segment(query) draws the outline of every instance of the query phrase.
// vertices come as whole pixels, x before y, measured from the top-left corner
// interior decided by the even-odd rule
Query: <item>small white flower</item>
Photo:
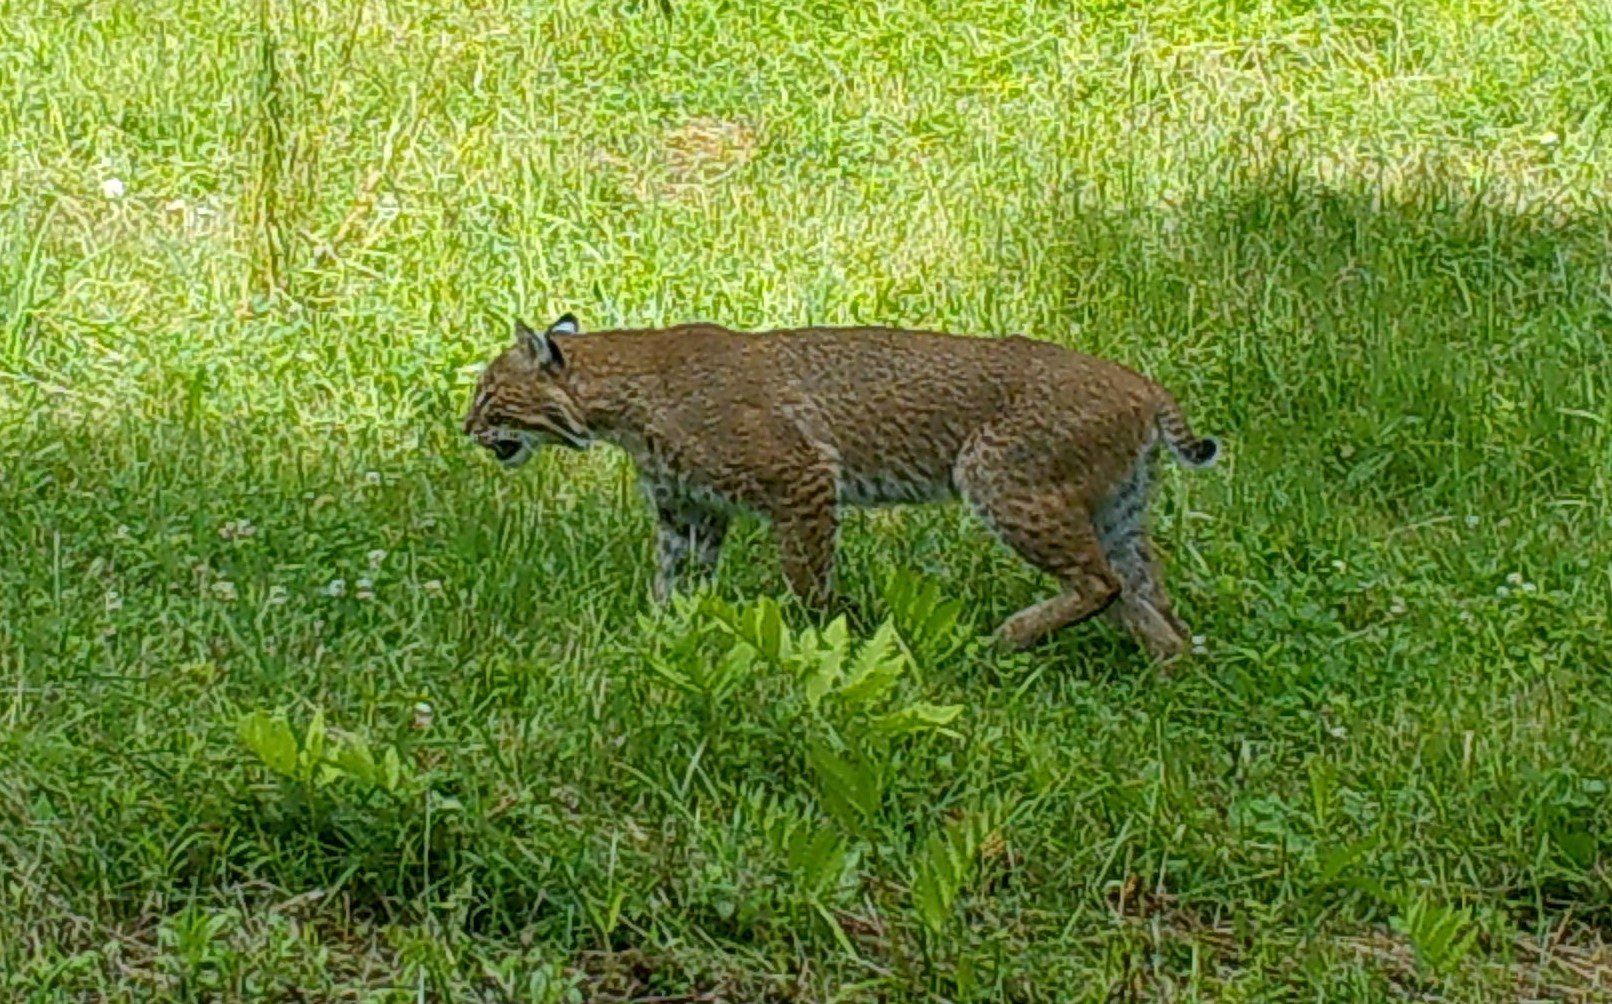
[[[221,538],[227,540],[233,540],[248,539],[256,535],[257,530],[249,520],[243,518],[226,522],[219,529],[218,533]]]
[[[166,211],[182,213],[187,209],[187,204],[183,198],[177,197],[168,201],[164,207]]]
[[[101,182],[101,190],[104,196],[109,199],[117,199],[122,197],[125,193],[125,185],[121,180],[115,177],[108,177]]]
[[[120,525],[117,527],[115,535],[117,539],[126,541],[131,539],[131,529],[126,525]]]
[[[1551,147],[1557,145],[1561,139],[1555,131],[1546,131],[1538,137],[1539,144],[1546,147]]]
[[[429,728],[433,722],[434,714],[433,708],[428,702],[420,701],[414,706],[411,726],[417,730],[424,730]]]
[[[1536,591],[1536,584],[1532,582],[1524,582],[1521,587],[1522,591],[1526,593],[1531,593]]]
[[[378,569],[384,561],[388,554],[388,552],[382,549],[374,549],[369,552],[366,558],[371,569]]]
[[[229,580],[217,580],[211,586],[214,596],[224,602],[234,602],[238,597],[237,587]]]
[[[1193,654],[1201,655],[1207,653],[1207,640],[1206,636],[1201,634],[1192,636],[1191,641],[1191,650]]]
[[[1465,517],[1465,523],[1468,528],[1476,528],[1480,523],[1480,517],[1475,514],[1470,514]]]
[[[382,482],[382,477],[380,473],[376,471],[367,471],[364,476],[366,484],[373,486],[379,486]]]
[[[286,589],[282,586],[276,585],[270,587],[266,600],[267,604],[271,606],[277,606],[284,605],[288,599],[288,595]]]
[[[1398,616],[1405,614],[1408,608],[1402,598],[1394,597],[1391,601],[1389,611],[1391,615]]]
[[[380,196],[377,200],[375,210],[377,218],[383,222],[388,222],[396,218],[400,213],[400,206],[395,198],[388,193]]]
[[[1342,572],[1346,571],[1347,567],[1345,562],[1340,559],[1334,559],[1331,563],[1331,565],[1335,571]]]
[[[1458,617],[1459,620],[1464,623],[1470,623],[1474,618],[1472,612],[1469,610],[1464,609],[1459,612]]]
[[[356,581],[356,598],[362,600],[373,600],[375,597],[372,580],[368,578],[361,578]]]
[[[424,583],[422,587],[425,592],[432,595],[440,595],[443,591],[443,583],[439,580],[432,579]]]
[[[1523,585],[1524,579],[1520,572],[1512,572],[1506,576],[1506,581],[1509,585],[1516,586]]]
[[[123,601],[119,593],[115,590],[108,590],[105,597],[105,609],[107,613],[113,613],[123,608]]]
[[[344,579],[340,578],[335,578],[328,583],[323,590],[326,595],[332,597],[340,597],[346,594],[346,583]]]
[[[1507,597],[1510,593],[1510,589],[1506,586],[1503,585],[1497,588],[1496,593],[1497,596],[1502,598]]]
[[[1327,731],[1333,738],[1341,740],[1347,739],[1349,734],[1347,729],[1343,726],[1339,725],[1335,725],[1328,728]]]

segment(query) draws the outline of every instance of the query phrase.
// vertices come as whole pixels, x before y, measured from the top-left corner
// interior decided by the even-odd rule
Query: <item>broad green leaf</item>
[[[1374,848],[1375,842],[1369,838],[1348,843],[1341,846],[1323,849],[1318,856],[1319,873],[1317,877],[1320,884],[1331,883],[1364,859]]]
[[[752,640],[761,656],[771,662],[776,663],[782,657],[784,628],[780,606],[770,598],[763,598],[756,608],[754,635]]]
[[[250,750],[272,771],[286,777],[296,777],[298,762],[298,750],[294,735],[283,717],[269,715],[261,710],[242,717],[238,724],[238,735],[242,743]]]
[[[941,584],[928,577],[905,572],[895,572],[887,580],[884,597],[899,632],[913,651],[925,659],[937,659],[949,655],[959,647],[964,639],[964,633],[958,629],[964,609],[961,601],[945,599]]]
[[[921,702],[880,717],[873,722],[872,728],[876,733],[890,735],[929,730],[951,731],[943,728],[957,718],[963,710],[963,705],[940,706]]]
[[[326,730],[323,709],[317,709],[311,719],[303,742],[300,760],[301,773],[304,778],[311,780],[318,765],[323,761],[326,744]]]
[[[1450,972],[1466,957],[1475,943],[1478,931],[1468,910],[1448,907],[1420,896],[1407,897],[1402,902],[1400,912],[1390,920],[1392,926],[1405,935],[1411,943],[1419,964],[1440,975]]]
[[[879,627],[874,636],[862,646],[846,675],[846,681],[838,691],[839,697],[852,707],[865,707],[875,704],[893,688],[906,667],[907,659],[893,623],[887,620]]]
[[[645,663],[650,672],[674,689],[684,693],[693,692],[698,689],[689,676],[679,669],[672,659],[652,655]]]
[[[816,710],[824,696],[837,686],[841,678],[848,641],[844,639],[842,630],[842,639],[837,643],[831,640],[830,632],[826,632],[814,651],[802,653],[802,657],[806,660],[804,692],[811,707]],[[834,622],[843,628],[842,620]]]
[[[851,831],[860,831],[865,821],[876,812],[882,800],[883,784],[877,770],[861,758],[837,753],[819,741],[812,741],[808,747],[807,758],[816,782],[815,786],[824,809],[837,821]]]
[[[1576,866],[1583,869],[1591,869],[1598,859],[1598,842],[1594,834],[1584,829],[1572,829],[1556,832],[1555,839],[1557,844],[1567,858]]]
[[[702,681],[702,688],[707,696],[718,698],[725,696],[736,684],[751,674],[757,659],[757,652],[748,642],[738,641],[718,662],[714,663]]]
[[[813,895],[820,894],[842,871],[846,857],[846,850],[843,839],[831,828],[802,825],[791,835],[788,851],[789,866],[799,879],[803,888]]]
[[[980,851],[995,825],[990,817],[979,813],[971,813],[928,835],[916,856],[909,891],[919,919],[932,933],[941,934],[951,917],[954,904],[963,886],[973,877]]]
[[[366,741],[356,736],[348,736],[335,746],[335,750],[330,759],[331,765],[347,776],[370,785],[376,785],[379,781],[377,765]]]
[[[390,792],[396,792],[402,783],[403,777],[403,768],[396,747],[388,746],[383,753],[380,769],[380,778],[384,789]]]

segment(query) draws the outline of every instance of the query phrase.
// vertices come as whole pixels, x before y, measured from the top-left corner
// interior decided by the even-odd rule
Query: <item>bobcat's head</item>
[[[577,319],[569,312],[540,334],[518,320],[515,324],[516,343],[495,359],[483,373],[462,427],[467,436],[490,451],[504,467],[518,467],[544,445],[554,443],[584,450],[593,441],[583,411],[569,392],[565,359],[554,337],[577,334]]]

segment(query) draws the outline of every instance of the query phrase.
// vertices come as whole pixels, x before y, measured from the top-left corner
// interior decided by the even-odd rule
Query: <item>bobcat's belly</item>
[[[842,505],[864,507],[938,502],[955,498],[957,493],[949,475],[934,476],[922,471],[897,467],[873,471],[848,471],[841,474],[839,489],[839,500]]]

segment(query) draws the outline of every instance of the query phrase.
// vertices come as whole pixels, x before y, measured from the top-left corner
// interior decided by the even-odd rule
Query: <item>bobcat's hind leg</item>
[[[1162,572],[1145,533],[1145,514],[1148,498],[1147,457],[1143,457],[1097,510],[1094,519],[1105,554],[1122,583],[1121,597],[1107,612],[1108,618],[1134,636],[1157,662],[1170,662],[1186,652],[1190,637],[1189,627],[1175,614],[1162,580]]]
[[[1087,619],[1108,607],[1120,594],[1121,582],[1110,567],[1083,501],[1075,489],[1066,485],[1027,487],[1015,484],[990,462],[989,452],[975,447],[958,464],[956,474],[960,490],[981,517],[1004,542],[1028,562],[1057,579],[1063,589],[1059,595],[1019,611],[1004,622],[996,633],[1000,642],[1013,650],[1027,648],[1060,628]]]

